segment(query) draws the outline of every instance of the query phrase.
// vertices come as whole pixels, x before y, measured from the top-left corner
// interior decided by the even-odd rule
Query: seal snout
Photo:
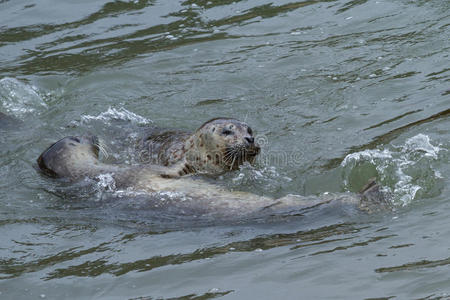
[[[250,136],[251,137],[245,137],[245,140],[248,141],[246,142],[250,144],[254,144],[254,137]]]
[[[51,177],[68,177],[72,176],[73,162],[82,162],[82,157],[97,157],[98,153],[97,138],[93,136],[68,136],[56,142],[49,147],[41,154],[37,160],[38,166],[43,173]]]
[[[41,154],[37,160],[37,163],[41,171],[45,174],[51,177],[59,177],[65,173],[65,165],[64,161],[67,156],[68,148],[76,146],[77,143],[80,143],[80,140],[76,137],[66,137],[56,142],[49,147]]]
[[[255,138],[252,136],[248,136],[244,138],[244,139],[246,143],[245,152],[246,150],[246,155],[250,156],[248,157],[253,157],[259,154],[260,152],[260,147],[259,145],[255,143]]]

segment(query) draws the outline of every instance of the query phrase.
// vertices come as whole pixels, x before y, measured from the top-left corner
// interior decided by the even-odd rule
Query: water
[[[212,1],[76,1],[0,1],[0,111],[16,119],[2,120],[0,131],[0,299],[214,299],[369,299],[450,299],[450,294],[449,141],[450,114],[449,65],[449,3],[445,1]],[[348,208],[314,209],[300,216],[235,223],[199,223],[145,210],[145,197],[113,189],[106,177],[102,186],[60,184],[38,174],[34,169],[35,159],[51,143],[64,136],[90,132],[102,138],[109,150],[108,162],[134,163],[132,145],[139,130],[152,125],[193,130],[209,118],[228,115],[250,123],[264,149],[257,166],[226,175],[222,180],[230,188],[277,196],[292,193],[306,195],[357,190],[373,175],[393,197],[395,211],[369,216]],[[116,192],[114,202],[107,198]]]

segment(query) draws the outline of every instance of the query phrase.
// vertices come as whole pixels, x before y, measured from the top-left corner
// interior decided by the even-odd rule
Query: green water
[[[254,1],[96,1],[0,0],[0,111],[9,116],[0,119],[0,299],[277,299],[450,299],[450,166],[450,130],[449,43],[450,7],[448,1]],[[48,145],[65,136],[92,132],[105,140],[113,162],[134,163],[133,146],[138,131],[152,125],[193,130],[205,121],[216,116],[236,117],[251,124],[263,149],[256,167],[245,167],[219,180],[231,188],[274,196],[290,193],[304,195],[356,191],[374,175],[396,204],[394,212],[368,216],[348,207],[311,210],[303,215],[228,224],[200,224],[145,210],[145,199],[98,186],[72,185],[44,178],[34,170],[35,160]],[[108,201],[112,193],[119,199]]]

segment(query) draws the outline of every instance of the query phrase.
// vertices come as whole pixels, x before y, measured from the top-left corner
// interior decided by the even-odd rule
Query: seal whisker
[[[254,148],[258,147],[254,142],[253,132],[245,122],[230,118],[215,118],[206,122],[198,128],[195,132],[191,133],[183,131],[163,130],[157,128],[150,130],[148,137],[143,137],[138,146],[144,150],[141,160],[145,160],[146,163],[162,165],[176,169],[175,172],[182,171],[178,162],[183,161],[190,164],[196,170],[192,173],[221,174],[230,170],[236,170],[241,165],[247,161],[251,162],[254,159],[250,152]]]
[[[109,155],[106,144],[100,139],[96,139],[95,144],[94,144],[98,149],[100,153],[101,153],[104,158],[104,159],[108,159]]]
[[[235,155],[232,162],[232,163],[230,167],[230,170],[232,170],[236,157]]]

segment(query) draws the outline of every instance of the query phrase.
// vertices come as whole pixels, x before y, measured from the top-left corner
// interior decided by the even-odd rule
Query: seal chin
[[[231,170],[235,170],[239,169],[239,166],[246,162],[254,163],[256,157],[260,152],[260,148],[258,145],[251,143],[253,144],[241,144],[226,148],[223,159],[224,164]]]
[[[260,148],[258,145],[253,145],[255,144],[248,146],[247,149],[248,147],[247,151],[247,155],[250,157],[255,157],[259,154],[261,149]]]
[[[251,147],[250,146],[247,152],[247,161],[251,164],[253,164],[255,161],[257,156],[260,152],[260,147],[256,145],[255,145]]]

